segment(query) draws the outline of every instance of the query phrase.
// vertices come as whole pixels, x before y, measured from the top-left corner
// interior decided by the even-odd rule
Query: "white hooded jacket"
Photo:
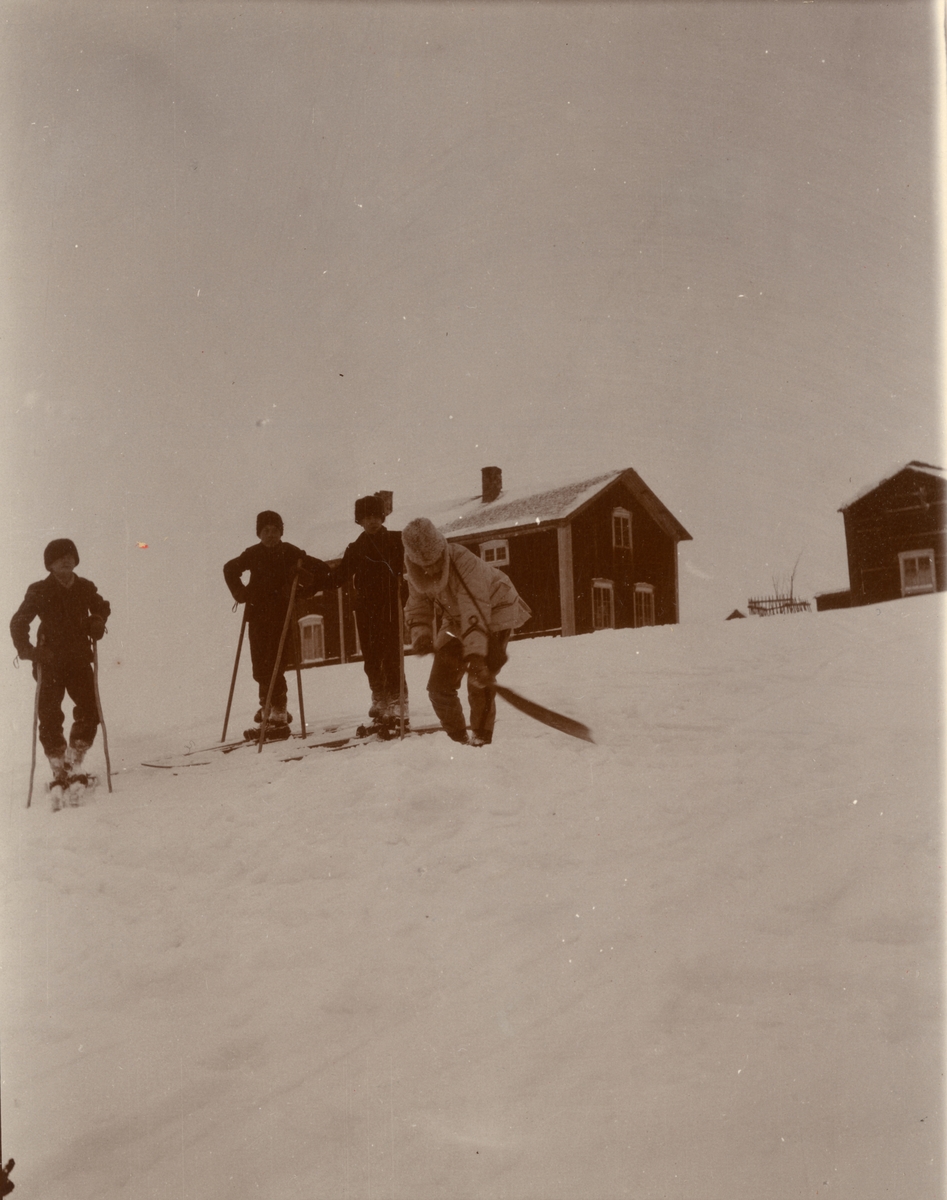
[[[406,624],[414,645],[423,634],[434,640],[435,648],[445,645],[453,634],[462,641],[464,658],[474,655],[486,656],[489,633],[519,628],[533,615],[505,573],[486,563],[462,546],[445,543],[446,551],[440,577],[426,577],[406,551],[405,566],[409,595],[405,610]],[[438,630],[434,639],[435,616]]]

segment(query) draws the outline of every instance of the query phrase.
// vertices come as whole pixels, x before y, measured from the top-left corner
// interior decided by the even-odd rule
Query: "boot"
[[[77,774],[80,767],[89,748],[89,744],[79,741],[68,747],[65,754],[65,765],[69,775]]]
[[[293,719],[293,715],[285,710],[280,710],[275,706],[271,708],[268,724],[291,723]],[[257,709],[254,720],[257,725],[261,724],[263,719],[263,708]]]
[[[48,760],[52,771],[54,784],[62,784],[66,780],[68,773],[66,758],[66,750],[56,755],[47,755]]]

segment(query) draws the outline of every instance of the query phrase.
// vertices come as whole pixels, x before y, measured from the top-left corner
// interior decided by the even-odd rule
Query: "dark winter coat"
[[[49,648],[58,662],[92,662],[93,654],[89,623],[92,615],[107,621],[111,611],[109,603],[99,595],[96,584],[75,574],[72,585],[65,588],[51,573],[47,578],[29,585],[24,599],[10,622],[10,632],[20,659],[32,659],[34,647],[30,643],[30,625],[37,616],[40,620],[36,644]]]
[[[404,556],[401,533],[383,527],[372,535],[366,531],[346,547],[342,562],[332,570],[331,585],[338,587],[352,580],[354,584],[356,610],[383,619],[395,620],[398,605],[407,597],[403,582]]]
[[[302,571],[296,595],[300,598],[312,594],[328,586],[329,568],[320,560],[313,558],[294,545],[282,541],[277,545],[269,548],[260,543],[248,547],[237,557],[227,562],[223,569],[225,580],[232,595],[238,603],[247,603],[247,621],[283,619],[288,605],[293,580],[298,564],[302,561]],[[242,577],[248,571],[250,576],[248,583],[243,584]]]

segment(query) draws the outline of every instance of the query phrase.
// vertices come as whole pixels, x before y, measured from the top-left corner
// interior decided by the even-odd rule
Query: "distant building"
[[[843,607],[846,594],[850,605],[860,606],[914,595],[947,590],[947,520],[945,516],[947,481],[943,468],[913,460],[904,467],[862,491],[839,509],[844,519],[850,586],[849,592],[825,593],[816,600],[819,609]]]
[[[851,607],[851,593],[849,589],[833,591],[815,594],[817,612]]]
[[[677,544],[692,537],[633,469],[617,470],[535,492],[504,490],[501,469],[489,466],[481,471],[481,492],[458,501],[433,504],[406,516],[427,515],[450,542],[459,544],[507,573],[534,615],[513,637],[570,636],[605,628],[629,628],[678,623],[679,615]],[[316,596],[299,608],[311,618],[301,631],[313,663],[347,662],[360,656],[349,588]],[[341,543],[330,554],[316,545],[312,552],[337,562],[344,547]]]

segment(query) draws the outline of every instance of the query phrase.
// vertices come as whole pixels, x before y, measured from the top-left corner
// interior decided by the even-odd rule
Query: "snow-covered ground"
[[[944,596],[857,610],[515,643],[503,682],[593,726],[596,745],[569,739],[501,705],[497,743],[483,750],[456,746],[440,735],[337,752],[305,749],[327,725],[357,718],[365,706],[365,680],[359,665],[306,673],[309,740],[195,757],[200,766],[156,770],[140,762],[217,740],[222,713],[143,736],[131,727],[120,672],[104,679],[115,792],[101,787],[86,806],[53,814],[43,793],[26,809],[30,688],[23,688],[22,752],[6,767],[3,824],[3,1151],[23,1200],[228,1200],[249,1195],[282,1200],[612,1200],[792,1200],[820,1196],[925,1200],[942,1194],[941,654]],[[425,662],[408,660],[415,721],[426,717]],[[240,730],[253,710],[250,681],[242,675],[231,729]],[[211,689],[224,705],[231,663],[222,660]]]

